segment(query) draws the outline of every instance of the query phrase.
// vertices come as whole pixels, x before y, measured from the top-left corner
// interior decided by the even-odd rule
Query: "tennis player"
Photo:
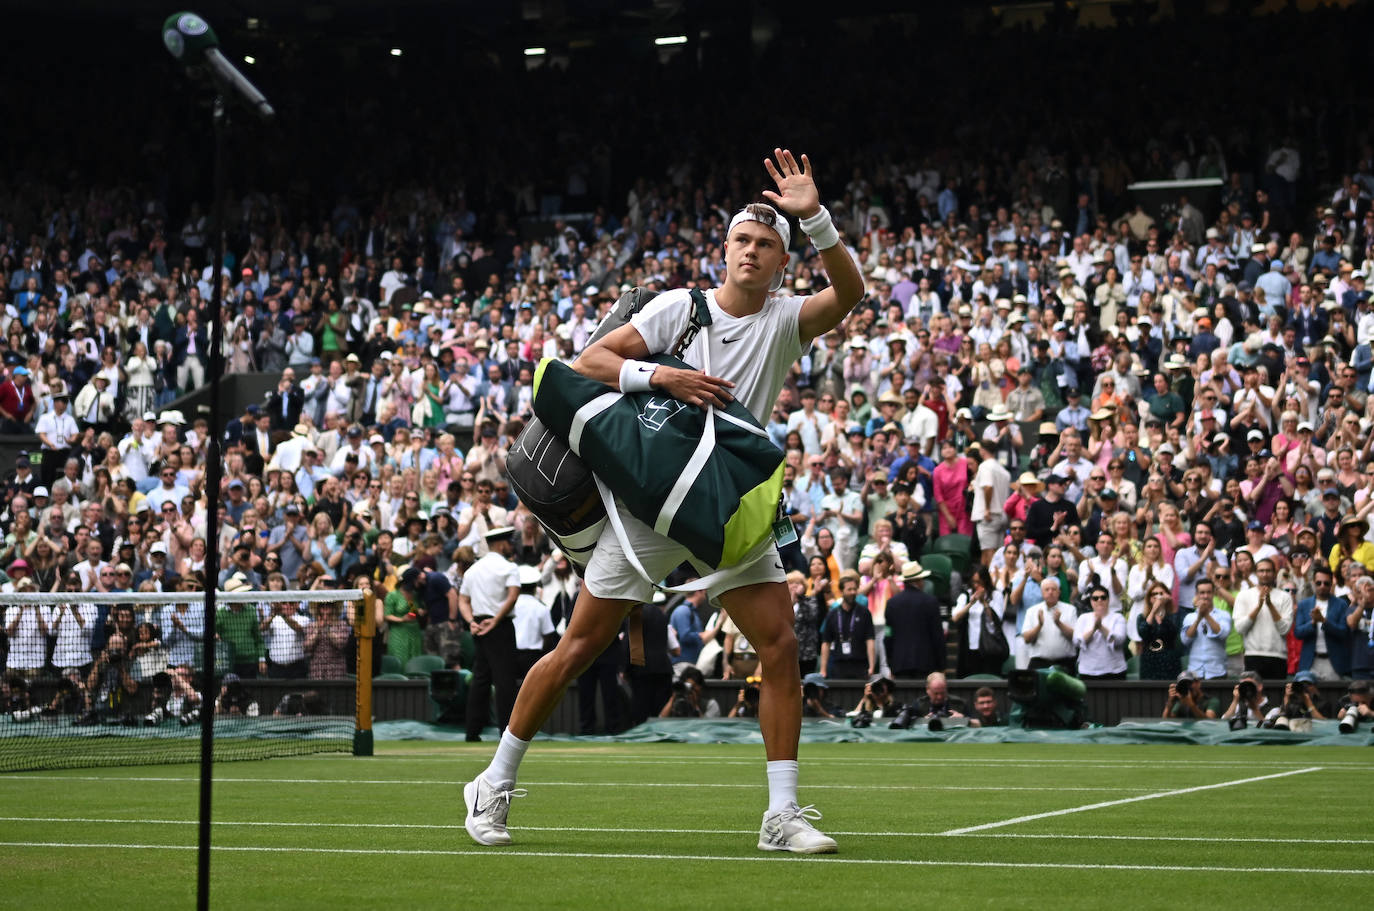
[[[726,278],[721,286],[706,292],[713,323],[686,348],[681,359],[698,370],[678,369],[641,360],[652,353],[668,351],[688,326],[691,304],[686,288],[662,293],[625,324],[587,348],[573,366],[578,372],[626,392],[659,391],[688,404],[724,406],[735,397],[763,424],[767,421],[789,369],[815,339],[834,328],[863,297],[863,279],[820,200],[808,158],[777,148],[764,166],[777,187],[762,194],[771,204],[748,205],[732,217],[725,242]],[[791,600],[776,547],[767,547],[710,592],[756,649],[761,662],[760,725],[765,744],[769,798],[757,846],[762,850],[812,854],[835,852],[836,842],[812,826],[821,813],[797,801],[801,690]],[[548,718],[571,680],[583,672],[617,635],[631,606],[652,600],[652,587],[628,564],[616,535],[604,534],[595,548],[567,632],[554,650],[539,661],[526,676],[511,717],[490,766],[464,788],[467,833],[480,845],[508,845],[507,820],[511,798],[526,795],[516,784],[518,766],[532,738]],[[780,212],[797,218],[819,253],[832,286],[808,297],[777,296],[789,258],[790,225]],[[661,579],[690,556],[687,549],[620,510],[633,550],[652,579]],[[708,344],[713,376],[701,372],[704,345]],[[714,567],[696,566],[703,575]]]

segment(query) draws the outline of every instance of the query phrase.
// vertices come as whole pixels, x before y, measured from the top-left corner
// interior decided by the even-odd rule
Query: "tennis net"
[[[360,689],[356,669],[357,643],[371,638],[362,591],[217,592],[216,641],[206,648],[203,592],[115,592],[0,593],[0,709],[0,772],[92,766],[193,762],[201,758],[202,712],[213,712],[214,758],[231,760],[353,750],[359,729],[370,731],[370,672]],[[213,706],[202,704],[201,691],[212,658],[217,685]]]

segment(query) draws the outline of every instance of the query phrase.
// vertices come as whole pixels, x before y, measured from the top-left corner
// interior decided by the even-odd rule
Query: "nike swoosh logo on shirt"
[[[739,340],[744,336],[738,336],[731,339],[722,339],[722,344],[729,344]]]

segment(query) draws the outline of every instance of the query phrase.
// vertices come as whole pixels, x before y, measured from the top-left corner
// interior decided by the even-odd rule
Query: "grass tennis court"
[[[212,905],[223,908],[699,908],[725,900],[733,907],[901,908],[1151,908],[1358,907],[1374,883],[1367,793],[1371,762],[1364,751],[1327,748],[902,744],[804,744],[801,797],[826,813],[821,827],[840,841],[840,855],[809,858],[761,854],[754,847],[766,792],[759,746],[536,743],[521,770],[529,795],[512,806],[510,848],[477,849],[462,830],[461,784],[485,766],[491,747],[384,743],[377,757],[315,756],[217,765]],[[167,765],[0,775],[0,908],[188,908],[195,897],[197,776],[193,765]]]

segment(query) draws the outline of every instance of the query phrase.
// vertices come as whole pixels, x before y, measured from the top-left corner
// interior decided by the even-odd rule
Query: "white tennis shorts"
[[[651,600],[655,588],[642,578],[625,556],[617,535],[609,523],[605,527],[588,563],[584,581],[590,593],[596,597],[645,603]],[[622,507],[619,514],[635,555],[649,576],[656,581],[661,580],[685,560],[689,561],[699,575],[704,577],[715,569],[692,557],[687,548],[658,533],[631,515]],[[782,563],[775,545],[761,548],[757,556],[733,568],[735,572],[707,590],[712,600],[724,592],[756,583],[786,581]]]

